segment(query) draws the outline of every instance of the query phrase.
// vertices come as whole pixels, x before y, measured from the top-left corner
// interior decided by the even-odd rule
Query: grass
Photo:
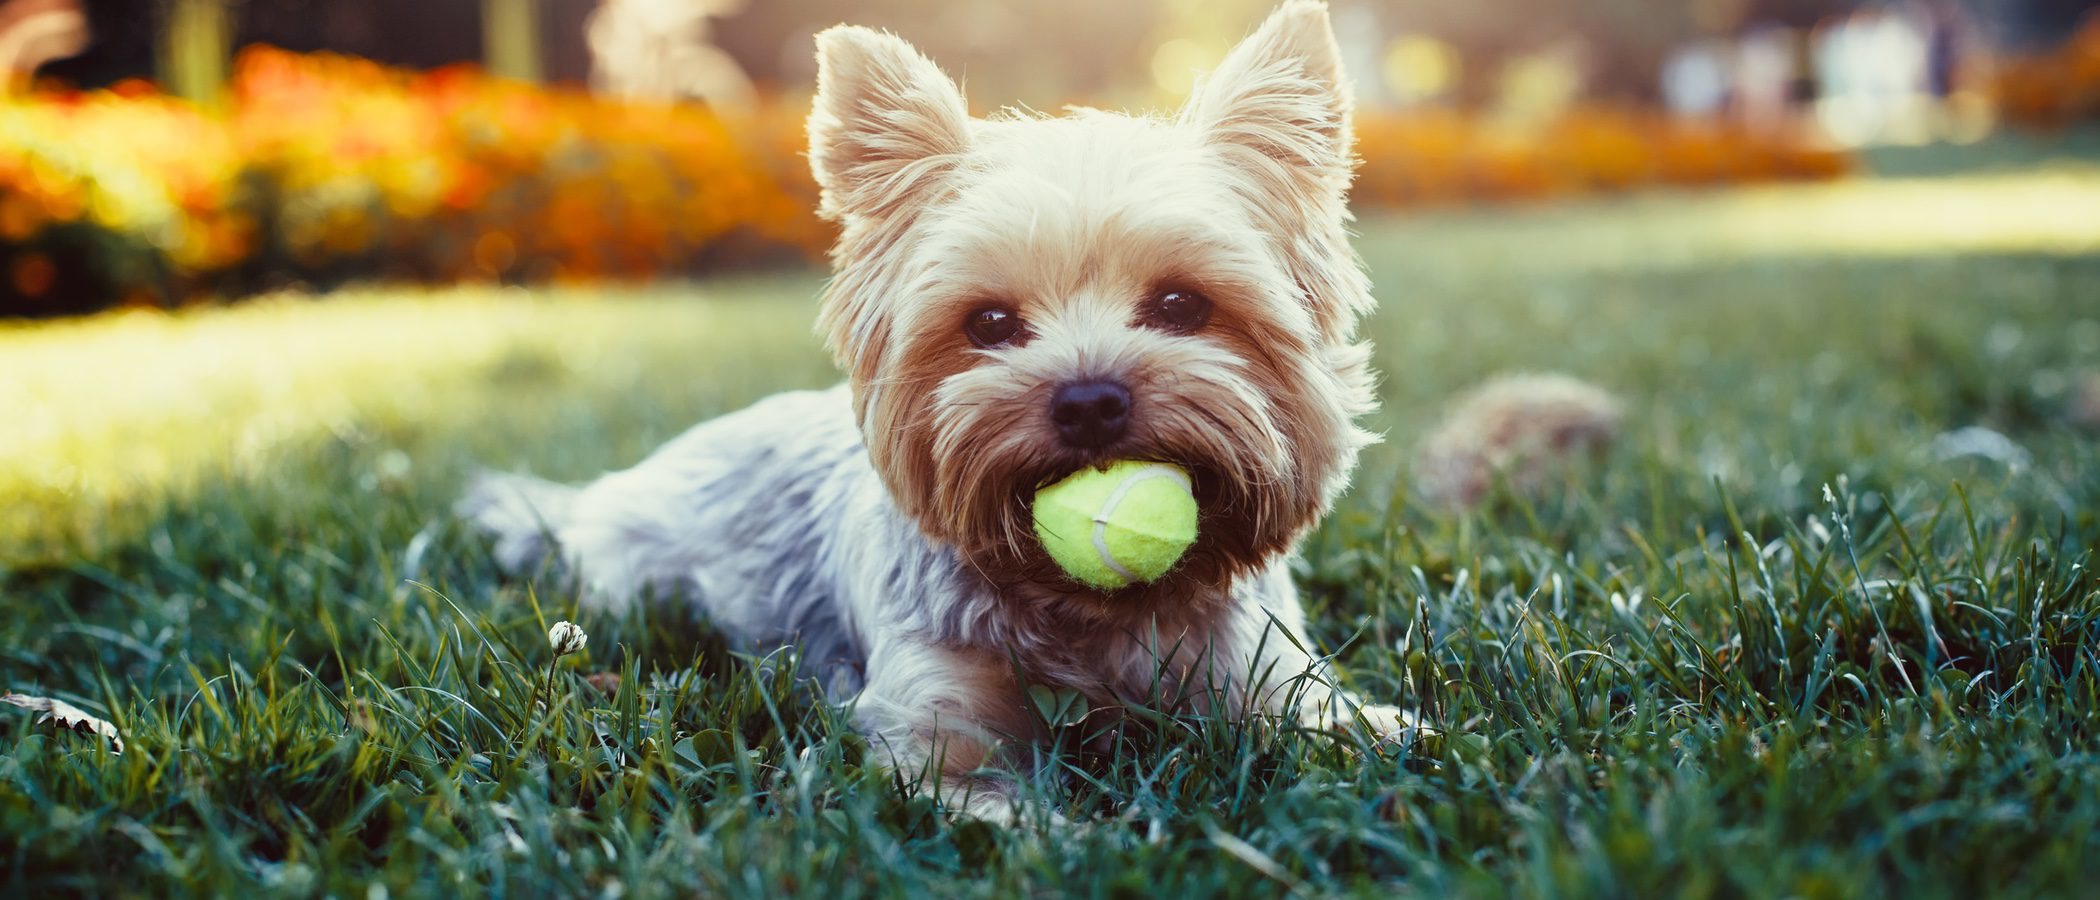
[[[2100,171],[2025,167],[1985,174],[1367,221],[1362,241],[1385,308],[1366,328],[1380,346],[1386,443],[1367,454],[1355,489],[1308,545],[1299,573],[1320,639],[1364,693],[1417,706],[1453,739],[1364,753],[1352,737],[1168,714],[1126,728],[1101,747],[1062,743],[1030,790],[1086,825],[1047,833],[951,822],[899,791],[785,655],[743,658],[677,610],[578,618],[556,582],[506,582],[445,508],[477,462],[575,479],[627,463],[698,418],[834,375],[808,331],[815,274],[639,291],[397,294],[272,301],[169,318],[122,315],[0,332],[0,396],[30,400],[0,435],[0,687],[66,698],[119,724],[127,752],[0,712],[0,861],[10,893],[374,895],[1364,895],[2005,896],[2082,894],[2100,873],[2100,451],[2062,417],[2078,376],[2100,368]],[[1455,390],[1507,369],[1564,369],[1619,391],[1634,414],[1621,447],[1565,490],[1454,515],[1412,503],[1407,451]],[[1937,455],[1935,436],[1973,424],[2003,432],[2030,455],[2025,465]],[[591,632],[587,653],[553,661],[545,628],[573,616]],[[623,673],[609,696],[583,676]]]

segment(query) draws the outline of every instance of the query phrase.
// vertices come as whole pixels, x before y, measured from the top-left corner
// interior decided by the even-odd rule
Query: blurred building
[[[621,97],[658,100],[700,99],[716,107],[751,107],[755,102],[755,90],[741,65],[713,42],[712,21],[733,16],[747,8],[745,0],[603,0],[587,21],[585,37],[593,58],[591,82],[594,90]]]
[[[1022,96],[1052,104],[1067,95],[1090,96],[1141,75],[1164,0],[1064,0],[1058,4],[1010,3],[999,0],[875,0],[871,2],[760,0],[710,22],[708,36],[756,85],[805,87],[813,74],[810,35],[826,26],[846,21],[888,28],[911,39],[989,95]],[[421,69],[485,59],[482,0],[226,0],[233,48],[261,42],[296,51],[331,51]],[[152,78],[157,71],[158,36],[167,21],[168,0],[85,0],[92,38],[82,54],[43,66],[40,75],[84,87],[102,87],[126,78]],[[584,85],[593,77],[587,27],[601,0],[526,0],[537,14],[540,69],[546,80]],[[1238,34],[1253,16],[1232,16],[1228,28]],[[642,5],[673,12],[683,0]],[[714,10],[728,12],[711,0],[697,0]]]
[[[1834,22],[1913,15],[1900,10],[1927,8],[1936,16],[1972,23],[1977,45],[2024,50],[2062,39],[2095,0],[1499,0],[1330,0],[1366,103],[1442,103],[1483,108],[1501,102],[1516,81],[1535,94],[1542,74],[1559,65],[1585,96],[1708,110],[1714,71],[1725,72],[1727,104],[1760,121],[1808,98],[1802,86],[1831,79],[1843,93],[1867,89],[1832,59],[1878,41],[1892,46],[1903,38],[1847,30],[1835,49],[1819,43]],[[917,44],[965,81],[974,97],[1052,106],[1073,99],[1107,103],[1170,100],[1271,6],[1274,0],[1061,0],[1055,3],[958,0],[501,0],[505,9],[530,8],[537,72],[548,80],[583,85],[594,79],[590,33],[621,34],[621,47],[654,46],[598,68],[597,85],[627,93],[707,93],[649,85],[680,69],[736,68],[759,90],[805,90],[813,73],[810,34],[843,20],[891,29]],[[297,51],[331,50],[416,69],[488,58],[482,16],[493,0],[223,0],[235,47],[258,41]],[[45,65],[42,74],[89,88],[156,73],[157,41],[172,0],[84,0],[91,39],[82,54]],[[1934,57],[1949,50],[1926,35],[1928,89]],[[683,35],[696,32],[708,49],[693,53]]]

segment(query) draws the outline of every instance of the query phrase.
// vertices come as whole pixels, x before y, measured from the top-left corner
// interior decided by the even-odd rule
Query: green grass
[[[2100,368],[2100,172],[2055,169],[1371,221],[1362,230],[1384,309],[1366,328],[1379,347],[1386,443],[1367,454],[1356,487],[1307,547],[1300,573],[1317,634],[1365,694],[1413,705],[1454,739],[1365,754],[1354,737],[1164,715],[1085,750],[1072,732],[1030,790],[1085,825],[1046,832],[950,823],[897,789],[785,656],[744,659],[676,610],[591,619],[589,652],[554,663],[543,635],[574,603],[553,581],[508,582],[445,508],[476,462],[575,478],[627,463],[698,418],[834,376],[809,334],[815,274],[641,291],[356,296],[0,330],[0,395],[30,401],[0,439],[0,687],[67,698],[118,722],[127,753],[0,711],[0,863],[10,893],[436,895],[1304,895],[1931,896],[2083,894],[2100,873],[2100,451],[2062,417],[2078,376]],[[1632,412],[1621,447],[1565,490],[1457,516],[1411,503],[1407,452],[1453,391],[1509,369],[1563,369],[1618,391]],[[2027,467],[1935,456],[1934,436],[1970,424],[2003,431],[2033,456]],[[601,670],[625,675],[610,697],[582,680]]]

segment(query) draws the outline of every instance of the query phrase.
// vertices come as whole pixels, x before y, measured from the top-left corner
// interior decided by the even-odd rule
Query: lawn
[[[814,272],[635,290],[352,292],[319,300],[289,297],[173,316],[124,313],[0,332],[0,687],[66,699],[116,722],[127,749],[0,712],[0,858],[9,892],[378,895],[1277,895],[1939,896],[2081,894],[2100,878],[2100,451],[2068,414],[2100,347],[2100,168],[2028,163],[1962,174],[1367,220],[1360,231],[1384,309],[1368,325],[1383,376],[1380,444],[1298,567],[1317,635],[1363,693],[1417,707],[1443,738],[1366,752],[1360,737],[1165,713],[1087,747],[1072,726],[1029,789],[1082,825],[1045,831],[949,822],[899,791],[785,655],[743,658],[675,608],[612,619],[579,616],[557,580],[507,581],[445,510],[477,463],[575,479],[631,462],[696,419],[836,376],[810,333]],[[1564,370],[1616,391],[1631,413],[1619,447],[1564,488],[1455,513],[1422,504],[1411,486],[1409,454],[1449,396],[1493,373]],[[589,629],[588,651],[556,662],[544,634],[563,617]],[[1959,455],[1943,435],[1975,425],[2009,439],[1995,455]],[[585,677],[621,673],[611,694]]]

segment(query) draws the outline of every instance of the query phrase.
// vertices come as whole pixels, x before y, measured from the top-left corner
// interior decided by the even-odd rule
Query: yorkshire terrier
[[[1237,47],[1171,119],[1082,110],[1057,118],[1011,112],[973,120],[956,83],[908,43],[888,33],[841,25],[817,35],[818,89],[807,130],[822,214],[842,228],[818,326],[848,379],[835,389],[781,394],[695,427],[636,466],[575,488],[512,475],[483,476],[460,504],[462,513],[494,536],[501,564],[528,570],[553,543],[592,608],[617,609],[648,593],[686,597],[743,648],[798,647],[804,662],[858,671],[855,722],[892,763],[973,816],[1011,819],[1011,784],[990,771],[1022,757],[1002,751],[1045,737],[1022,681],[1077,691],[1099,706],[1158,697],[1162,686],[1218,715],[1294,715],[1313,727],[1361,726],[1382,737],[1410,727],[1398,708],[1365,705],[1336,686],[1308,639],[1286,561],[1343,490],[1367,435],[1353,420],[1374,406],[1368,347],[1353,332],[1375,301],[1347,235],[1353,104],[1324,4],[1289,0]],[[1038,488],[1080,469],[1119,459],[1165,460],[1187,470],[1201,510],[1196,544],[1159,581],[1102,592],[1067,579],[1032,534],[1029,502]]]

